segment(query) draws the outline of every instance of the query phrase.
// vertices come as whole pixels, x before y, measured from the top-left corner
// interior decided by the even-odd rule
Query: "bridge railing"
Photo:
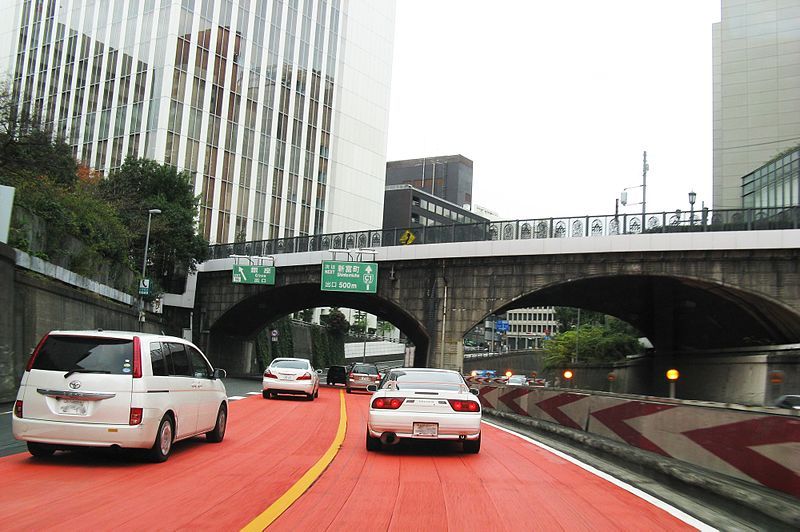
[[[264,256],[278,254],[326,250],[405,245],[412,233],[414,244],[424,244],[503,240],[571,238],[658,233],[736,231],[790,229],[800,228],[800,207],[751,209],[703,209],[696,211],[657,212],[642,214],[620,214],[540,218],[474,223],[357,231],[212,245],[210,249],[210,259],[226,258],[232,255]]]

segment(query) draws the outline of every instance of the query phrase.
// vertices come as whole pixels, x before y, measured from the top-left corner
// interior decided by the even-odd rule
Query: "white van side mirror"
[[[227,374],[225,370],[220,368],[215,368],[213,374],[213,378],[215,379],[219,379],[224,378],[228,375]]]

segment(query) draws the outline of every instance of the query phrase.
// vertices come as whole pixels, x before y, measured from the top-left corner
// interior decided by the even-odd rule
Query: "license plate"
[[[279,375],[279,379],[282,380],[293,380],[294,378],[294,376],[290,375]]]
[[[65,400],[60,400],[59,403],[59,411],[61,414],[74,415],[86,415],[86,406],[83,401]]]
[[[416,437],[430,437],[434,438],[438,436],[438,423],[413,423],[413,435]]]

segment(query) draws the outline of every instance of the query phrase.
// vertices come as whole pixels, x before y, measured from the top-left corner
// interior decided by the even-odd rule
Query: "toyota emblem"
[[[81,386],[81,382],[76,380],[69,382],[69,387],[72,389],[79,389]]]

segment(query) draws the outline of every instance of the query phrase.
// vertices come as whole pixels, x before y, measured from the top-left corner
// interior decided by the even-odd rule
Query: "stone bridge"
[[[463,336],[488,316],[517,308],[536,306],[570,306],[602,312],[629,322],[650,339],[657,354],[800,342],[800,230],[612,236],[566,240],[488,241],[377,248],[378,288],[374,295],[320,291],[321,261],[333,258],[329,250],[275,255],[276,282],[274,286],[231,284],[232,258],[204,262],[181,301],[167,301],[168,305],[192,307],[193,338],[218,363],[235,371],[256,334],[276,318],[307,308],[333,306],[364,310],[396,325],[416,346],[416,365],[463,369]]]

